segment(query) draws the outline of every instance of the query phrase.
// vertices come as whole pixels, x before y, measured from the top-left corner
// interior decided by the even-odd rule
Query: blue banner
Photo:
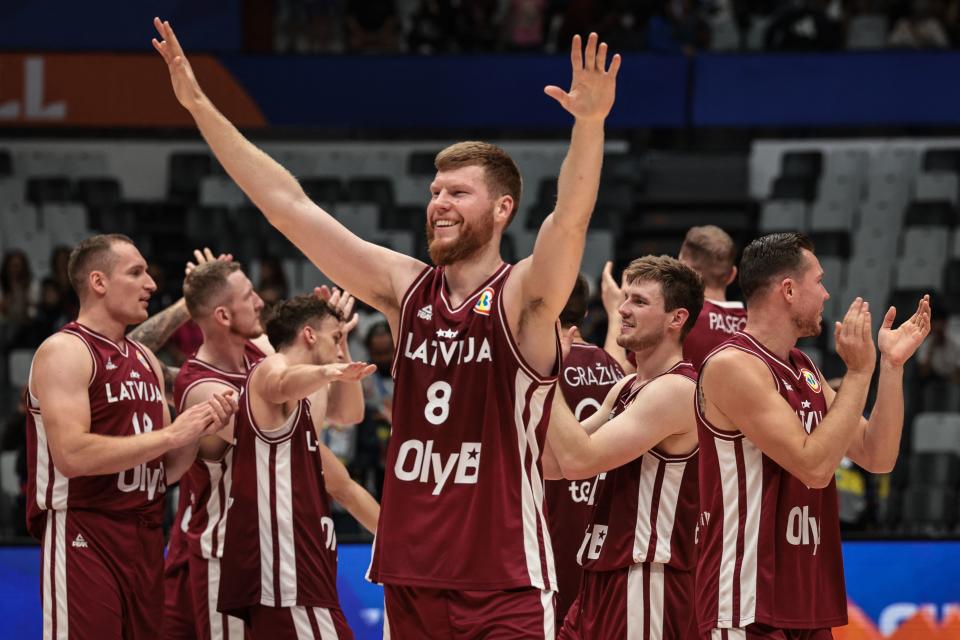
[[[847,542],[843,546],[847,589],[850,600],[867,614],[883,634],[887,635],[921,609],[929,610],[937,620],[942,620],[950,609],[960,609],[960,542]],[[42,627],[39,575],[40,562],[39,549],[35,547],[0,547],[0,618],[3,622],[4,638],[40,638]],[[383,625],[383,589],[364,580],[370,557],[370,545],[340,545],[339,550],[338,591],[343,610],[358,640],[381,640]]]

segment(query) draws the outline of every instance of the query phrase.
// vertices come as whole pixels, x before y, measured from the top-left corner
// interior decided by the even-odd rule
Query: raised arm
[[[339,503],[362,525],[371,533],[376,534],[380,508],[375,498],[354,480],[349,475],[346,469],[336,456],[323,444],[318,442],[322,461],[324,481],[328,493]]]
[[[555,86],[545,87],[545,93],[556,100],[575,118],[569,149],[558,178],[558,196],[554,211],[546,218],[539,231],[532,256],[519,264],[522,285],[523,308],[536,307],[551,323],[564,307],[579,272],[587,230],[598,192],[604,145],[604,122],[614,102],[616,77],[620,64],[620,56],[615,54],[607,70],[607,44],[598,42],[597,34],[591,33],[584,49],[579,36],[574,36],[571,48],[572,80],[569,92]]]
[[[363,421],[365,410],[364,394],[361,381],[359,379],[348,381],[338,381],[330,385],[326,408],[326,422],[333,426],[344,426],[355,425]],[[354,313],[354,296],[335,288],[331,290],[324,286],[315,290],[315,294],[322,298],[337,309],[342,319],[341,326],[341,338],[339,346],[343,358],[341,362],[352,362],[349,347],[349,335],[356,328],[360,317]]]
[[[308,198],[295,178],[274,160],[247,140],[216,108],[203,92],[169,23],[155,18],[154,24],[161,38],[152,42],[167,64],[177,99],[191,114],[204,138],[225,170],[270,222],[288,238],[329,278],[395,320],[402,295],[425,265],[419,261],[358,238]]]
[[[726,349],[713,356],[704,366],[700,374],[700,383],[708,418],[720,429],[738,429],[768,456],[809,487],[822,488],[829,484],[859,427],[876,358],[871,332],[869,314],[859,297],[847,313],[842,326],[837,322],[837,350],[847,365],[847,372],[834,402],[816,429],[808,434],[797,414],[777,391],[776,383],[766,365],[756,357],[734,349]]]
[[[893,470],[899,454],[904,416],[903,372],[905,363],[917,350],[929,333],[931,324],[931,311],[928,295],[920,300],[915,314],[896,329],[891,329],[897,311],[891,306],[883,321],[878,337],[878,344],[880,352],[880,371],[876,398],[868,421],[861,418],[859,426],[847,452],[847,456],[867,471],[874,473],[888,473]],[[837,394],[824,384],[828,407],[834,400]]]
[[[196,442],[200,436],[219,428],[216,412],[208,405],[201,405],[183,413],[171,426],[136,435],[117,437],[91,433],[88,386],[92,372],[92,362],[88,351],[78,338],[61,333],[50,337],[38,350],[33,368],[31,392],[38,398],[46,436],[55,465],[67,477],[102,475],[117,473],[162,456],[170,451]],[[171,478],[168,470],[168,481],[174,482],[179,476]],[[165,406],[165,422],[170,419]]]
[[[607,329],[603,349],[614,358],[624,371],[628,373],[634,372],[636,368],[627,357],[626,350],[617,343],[617,338],[620,333],[621,319],[619,308],[624,300],[623,290],[613,276],[613,265],[612,261],[607,261],[602,272],[601,281],[601,298],[607,318]]]
[[[326,385],[338,381],[350,381],[359,380],[373,372],[377,367],[362,362],[336,363],[323,365],[301,364],[288,365],[281,353],[266,357],[251,375],[249,383],[258,396],[268,399],[271,404],[278,405],[306,398]]]

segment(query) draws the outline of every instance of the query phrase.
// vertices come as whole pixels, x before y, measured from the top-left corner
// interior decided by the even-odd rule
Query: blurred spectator
[[[280,301],[286,299],[289,295],[289,285],[280,260],[274,257],[263,257],[260,262],[260,270],[259,281],[257,285],[257,293],[264,302],[264,307],[261,313],[264,323],[269,316],[274,306]]]
[[[827,13],[828,4],[823,0],[794,0],[782,6],[780,10],[774,17],[766,33],[766,49],[772,51],[825,51],[839,49],[842,44],[842,27],[839,22],[830,18]]]
[[[932,304],[931,333],[916,352],[917,379],[923,410],[927,411],[946,410],[960,410],[957,400],[957,385],[960,381],[960,342],[951,327],[956,327],[958,318],[950,318],[941,304],[935,298]]]
[[[343,51],[343,0],[278,0],[276,8],[274,47],[277,52],[284,53],[292,52],[299,53],[338,52]]]
[[[0,315],[6,321],[17,327],[23,326],[32,315],[35,296],[32,272],[27,255],[19,249],[11,249],[6,252],[0,265]]]
[[[379,499],[383,486],[386,452],[392,421],[392,401],[394,385],[391,375],[394,347],[388,323],[384,321],[372,325],[365,335],[365,344],[370,362],[377,367],[377,371],[363,380],[365,403],[365,418],[356,428],[355,454],[350,467],[353,477]]]
[[[681,52],[690,56],[697,51],[709,48],[711,33],[710,26],[705,17],[702,7],[694,0],[669,0],[663,4],[661,11],[652,15],[648,23],[647,42],[651,50],[667,52]]]
[[[79,300],[69,280],[68,271],[68,264],[71,248],[63,245],[54,248],[51,254],[50,263],[51,277],[55,285],[59,290],[63,314],[69,322],[75,319],[79,310]]]
[[[16,464],[16,470],[18,486],[14,492],[11,487],[4,488],[16,494],[16,498],[11,519],[13,534],[19,536],[27,536],[25,510],[26,500],[24,491],[26,486],[27,475],[26,458],[26,404],[25,389],[21,389],[18,397],[18,401],[15,409],[5,421],[0,448],[5,452],[11,451],[17,453]]]
[[[909,4],[909,13],[896,20],[888,38],[888,44],[893,47],[915,48],[919,49],[932,48],[946,48],[950,46],[950,42],[940,18],[938,15],[942,6],[932,0],[915,0]]]
[[[473,0],[467,1],[461,0],[456,14],[458,42],[462,51],[472,52],[481,51],[491,51],[495,49],[500,37],[499,24],[499,5],[498,0]]]
[[[546,0],[508,0],[506,14],[504,22],[504,30],[507,49],[514,51],[542,51],[546,26],[545,21]]]
[[[450,51],[455,47],[456,25],[456,12],[451,0],[420,0],[416,10],[411,19],[411,27],[407,38],[409,51],[413,53],[424,54],[442,53]]]
[[[40,286],[40,296],[32,321],[24,325],[18,334],[16,341],[17,345],[23,347],[37,347],[49,336],[55,332],[72,319],[66,312],[63,302],[63,296],[60,288],[54,279],[49,277],[43,279]]]
[[[348,50],[352,52],[371,53],[390,53],[397,52],[399,48],[398,36],[399,24],[393,0],[347,0],[344,10],[346,41]]]

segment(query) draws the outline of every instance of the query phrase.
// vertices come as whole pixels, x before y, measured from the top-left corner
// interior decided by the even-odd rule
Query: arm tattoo
[[[149,349],[155,352],[161,349],[173,333],[190,318],[184,300],[180,299],[179,301],[144,321],[127,335],[128,337],[141,343]]]

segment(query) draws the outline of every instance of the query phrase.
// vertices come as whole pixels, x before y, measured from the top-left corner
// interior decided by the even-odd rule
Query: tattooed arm
[[[181,298],[177,302],[158,313],[150,317],[130,332],[127,337],[143,344],[152,351],[160,350],[173,333],[185,323],[190,317],[186,307],[185,299]]]

